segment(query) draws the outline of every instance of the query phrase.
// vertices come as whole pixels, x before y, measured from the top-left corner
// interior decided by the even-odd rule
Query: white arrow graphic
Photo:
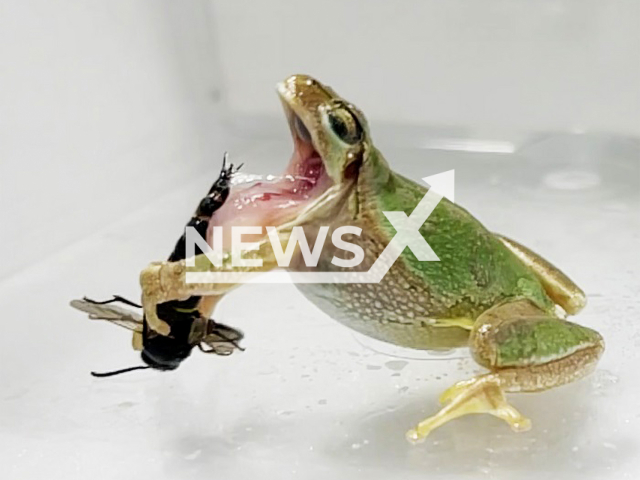
[[[380,283],[386,274],[405,249],[409,247],[419,261],[440,261],[419,231],[420,227],[424,224],[429,216],[444,197],[453,202],[454,194],[455,172],[451,170],[423,178],[430,188],[409,217],[403,212],[383,212],[387,218],[396,230],[396,234],[370,269],[366,272],[299,272],[273,271],[265,276],[248,275],[244,272],[232,272],[228,271],[214,272],[186,272],[186,283],[301,283],[310,284],[333,283],[337,284],[348,283]]]
[[[455,187],[455,171],[454,169],[423,178],[422,180],[426,183],[433,189],[452,202],[455,203],[454,197]]]

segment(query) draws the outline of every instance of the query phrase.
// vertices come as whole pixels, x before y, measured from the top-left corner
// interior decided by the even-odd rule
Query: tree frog
[[[440,261],[419,261],[409,247],[404,250],[380,283],[298,284],[298,288],[310,301],[341,323],[365,335],[403,347],[428,350],[468,346],[475,361],[487,369],[487,373],[455,384],[441,395],[442,410],[420,422],[406,434],[411,443],[420,441],[436,428],[457,417],[474,413],[489,413],[507,422],[516,432],[529,429],[531,422],[506,401],[505,393],[540,391],[575,381],[593,371],[604,349],[603,338],[596,331],[566,320],[566,316],[578,313],[586,303],[585,295],[573,281],[539,255],[515,241],[490,231],[463,208],[443,197],[418,231],[437,255]],[[292,135],[295,150],[283,175],[233,185],[228,201],[212,216],[208,240],[213,226],[274,226],[280,241],[287,242],[296,226],[312,237],[325,225],[332,231],[345,225],[361,228],[361,234],[350,239],[365,252],[362,268],[369,268],[397,232],[383,212],[400,211],[409,216],[429,189],[393,171],[381,152],[374,146],[366,118],[361,111],[327,86],[307,75],[292,75],[277,86]],[[236,271],[250,276],[279,266],[264,228],[261,234],[252,235],[258,247],[246,253],[245,259],[261,259],[260,266],[231,267],[232,257],[227,251],[218,267],[201,254],[187,261],[153,263],[141,272],[142,302],[149,326],[162,335],[170,335],[170,327],[157,316],[156,305],[197,295],[209,298],[202,310],[212,311],[217,301],[238,284],[186,283],[186,272]],[[344,270],[330,260],[340,253],[337,248],[323,249],[316,268],[325,272]],[[295,273],[309,270],[297,249],[288,268]],[[222,241],[228,249],[227,233]]]

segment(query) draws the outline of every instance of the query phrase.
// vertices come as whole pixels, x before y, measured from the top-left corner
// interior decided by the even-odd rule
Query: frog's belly
[[[388,294],[384,282],[379,284],[297,284],[297,288],[312,302],[323,311],[342,324],[367,336],[403,347],[426,350],[450,349],[467,345],[469,332],[459,327],[434,326],[420,302],[420,298],[413,299],[404,292],[402,296],[393,291],[398,287],[391,287]]]
[[[424,285],[409,275],[395,264],[378,284],[296,284],[298,289],[312,302],[331,317],[343,324],[363,334],[376,339],[404,347],[427,350],[448,349],[467,345],[468,331],[458,327],[433,326],[433,318],[441,318],[447,314],[443,307],[432,302]],[[356,239],[352,237],[349,241],[360,244],[365,253],[365,258],[359,267],[359,271],[369,271],[385,247],[374,238],[366,235],[367,228],[363,228],[363,235]],[[346,271],[330,263],[331,258],[335,255],[343,259],[345,253],[328,244],[324,250],[318,267],[318,271]],[[306,266],[299,252],[293,258],[289,269],[298,272],[306,272],[315,270]]]

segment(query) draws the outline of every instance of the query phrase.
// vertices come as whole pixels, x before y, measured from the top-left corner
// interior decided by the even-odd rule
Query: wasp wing
[[[70,304],[73,308],[89,314],[89,319],[94,320],[105,320],[122,327],[135,332],[141,333],[143,329],[143,319],[142,315],[130,310],[111,304],[102,304],[96,303],[82,299],[71,300]]]
[[[199,346],[200,350],[206,353],[210,353],[225,356],[232,354],[236,349],[241,351],[245,350],[239,344],[244,336],[242,332],[232,327],[209,320],[208,333],[203,337]],[[208,348],[204,348],[205,344]]]

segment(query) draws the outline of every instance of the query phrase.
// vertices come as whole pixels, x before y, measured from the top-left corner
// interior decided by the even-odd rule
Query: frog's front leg
[[[596,331],[552,316],[540,310],[526,299],[500,305],[489,310],[479,317],[470,335],[470,346],[474,359],[483,366],[489,369],[490,373],[460,382],[444,392],[440,399],[444,406],[440,412],[422,422],[407,433],[408,441],[415,442],[422,440],[434,429],[455,418],[472,413],[488,413],[504,420],[516,431],[523,431],[530,428],[530,420],[521,415],[505,398],[505,393],[540,391],[571,382],[584,376],[593,370],[604,349],[603,339]]]
[[[158,317],[156,310],[157,304],[175,300],[179,300],[194,296],[222,296],[249,277],[258,273],[270,271],[278,266],[269,240],[266,238],[258,243],[257,249],[244,252],[243,259],[250,260],[262,260],[261,266],[252,267],[237,267],[232,264],[232,256],[229,252],[223,255],[221,266],[217,267],[203,254],[198,255],[190,259],[171,262],[153,262],[141,272],[140,279],[142,290],[142,304],[146,320],[150,328],[165,336],[170,333],[170,326]],[[185,275],[189,272],[230,272],[247,274],[235,283],[187,283]],[[290,231],[278,231],[280,241],[289,241]]]

